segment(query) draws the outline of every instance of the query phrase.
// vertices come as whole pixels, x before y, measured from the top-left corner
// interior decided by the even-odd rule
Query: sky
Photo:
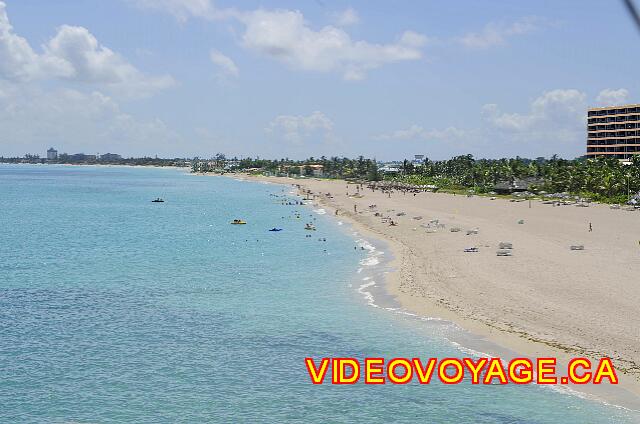
[[[384,161],[412,158],[415,153],[439,160],[466,153],[481,158],[560,156],[574,159],[586,150],[586,109],[591,106],[640,103],[640,35],[620,0],[452,1],[311,0],[307,1],[149,0],[0,0],[0,156],[44,154],[51,145],[61,153],[118,153],[124,156],[209,157],[216,155],[286,158],[362,155]]]

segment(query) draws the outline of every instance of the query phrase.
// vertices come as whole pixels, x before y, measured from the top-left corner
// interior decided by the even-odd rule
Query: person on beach
[[[354,204],[354,213],[357,213],[357,205]]]
[[[593,231],[592,227],[592,223],[590,221],[589,226],[589,232],[592,232]]]

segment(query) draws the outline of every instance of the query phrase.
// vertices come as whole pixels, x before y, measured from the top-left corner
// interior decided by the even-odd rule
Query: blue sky
[[[640,36],[619,1],[368,1],[317,0],[313,1],[107,0],[0,0],[0,155],[42,154],[51,145],[64,152],[119,153],[125,155],[210,156],[220,151],[228,155],[298,158],[325,155],[363,155],[389,161],[422,153],[435,160],[469,152],[477,157],[549,156],[555,153],[572,159],[585,151],[585,116],[588,105],[637,103]]]

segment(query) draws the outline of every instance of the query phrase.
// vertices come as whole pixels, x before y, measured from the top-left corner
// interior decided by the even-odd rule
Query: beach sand
[[[425,316],[440,317],[454,322],[469,331],[508,349],[529,356],[588,357],[596,359],[610,356],[621,376],[621,384],[629,393],[623,404],[640,398],[640,212],[610,209],[607,205],[593,204],[589,207],[547,205],[537,201],[510,202],[506,199],[434,193],[404,194],[398,191],[390,195],[364,188],[361,198],[355,197],[357,185],[334,180],[245,177],[258,180],[300,185],[314,194],[314,202],[354,224],[362,232],[388,241],[395,259],[392,265],[397,272],[389,274],[387,289],[406,310]],[[499,258],[496,254],[500,241],[513,243],[513,256]],[[428,230],[422,226],[435,219],[446,228]],[[589,384],[578,389],[587,392],[604,390]],[[397,226],[384,222],[375,212],[391,218]],[[570,251],[570,245],[584,245],[584,251]],[[464,248],[477,247],[478,253],[465,253]],[[478,229],[478,234],[466,235],[470,229]],[[450,232],[451,227],[460,227],[460,232]]]

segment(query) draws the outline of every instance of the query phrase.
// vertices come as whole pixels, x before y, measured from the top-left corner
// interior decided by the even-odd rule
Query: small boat
[[[312,230],[312,231],[316,230],[315,226],[313,224],[307,223],[305,226],[305,230]]]
[[[246,224],[246,221],[244,221],[239,219],[235,219],[230,223],[233,225],[242,225]]]
[[[274,232],[278,232],[284,230],[281,228],[273,228],[267,231]]]
[[[163,203],[164,201],[163,199],[158,197],[158,198],[155,199],[150,202],[154,203]]]

